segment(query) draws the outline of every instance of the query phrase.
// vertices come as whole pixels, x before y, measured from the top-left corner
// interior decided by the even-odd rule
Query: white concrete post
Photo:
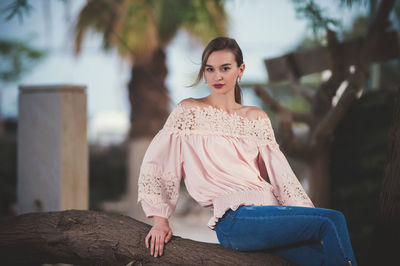
[[[57,85],[53,86],[19,86],[19,95],[18,133],[17,178],[17,214],[38,211],[54,211],[70,209],[88,209],[89,201],[87,123],[86,98],[86,86]]]

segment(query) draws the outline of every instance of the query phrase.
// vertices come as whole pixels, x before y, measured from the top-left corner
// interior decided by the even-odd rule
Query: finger
[[[159,247],[160,237],[158,236],[156,237],[155,250],[154,257],[157,257],[158,255]]]
[[[160,243],[159,252],[159,256],[161,256],[163,252],[164,246],[164,242],[165,240],[163,234],[160,238],[160,240],[159,245]]]
[[[147,236],[145,238],[145,242],[146,248],[149,248],[149,243],[148,243],[150,235],[151,234],[147,234]]]
[[[172,231],[170,230],[167,235],[165,239],[165,243],[166,243],[170,240],[172,235]]]
[[[154,246],[155,242],[154,244],[155,240],[154,238],[155,238],[153,234],[151,237],[151,241],[150,254],[153,255]]]

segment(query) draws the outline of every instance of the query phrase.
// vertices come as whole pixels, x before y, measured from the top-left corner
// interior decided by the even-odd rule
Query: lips
[[[213,84],[213,87],[218,88],[220,88],[224,86],[224,84]]]

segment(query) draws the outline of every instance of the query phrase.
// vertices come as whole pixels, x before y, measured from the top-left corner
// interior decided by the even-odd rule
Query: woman
[[[329,209],[316,208],[302,187],[276,142],[268,115],[257,107],[241,105],[241,90],[238,84],[245,70],[241,49],[234,39],[219,37],[209,42],[202,55],[202,62],[196,84],[202,80],[203,76],[211,91],[209,96],[199,99],[188,98],[179,102],[169,116],[164,126],[153,139],[146,151],[140,171],[138,203],[140,201],[146,216],[154,218],[154,225],[145,238],[145,244],[155,258],[163,254],[164,244],[170,240],[172,233],[167,220],[174,210],[179,196],[179,186],[182,175],[189,194],[202,206],[213,209],[214,216],[207,222],[210,229],[215,230],[219,241],[224,247],[242,251],[267,249],[297,264],[304,265],[357,265],[352,249],[344,216],[341,212]]]

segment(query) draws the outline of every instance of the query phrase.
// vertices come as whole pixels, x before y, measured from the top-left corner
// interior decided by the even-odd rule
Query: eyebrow
[[[226,63],[224,64],[220,65],[223,66],[231,65],[231,63]],[[206,67],[212,67],[214,66],[210,65],[206,64]]]

